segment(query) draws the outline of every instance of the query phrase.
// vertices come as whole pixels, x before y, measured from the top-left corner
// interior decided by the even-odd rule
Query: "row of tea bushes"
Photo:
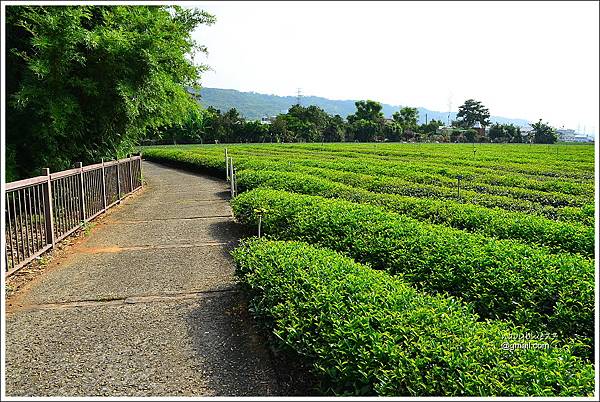
[[[281,344],[306,361],[321,380],[321,391],[328,394],[349,395],[424,396],[592,396],[594,387],[594,367],[572,354],[568,347],[562,347],[552,340],[537,343],[548,347],[512,349],[520,330],[502,321],[481,322],[459,301],[451,297],[426,295],[415,290],[401,279],[356,263],[350,259],[331,251],[296,242],[279,242],[254,239],[243,243],[233,254],[239,276],[250,292],[252,310],[262,323],[272,330]]]
[[[444,201],[433,199],[409,197],[392,194],[375,193],[322,178],[302,173],[265,170],[242,170],[238,175],[238,184],[240,191],[256,188],[260,186],[311,195],[317,195],[329,198],[340,198],[355,202],[374,204],[392,211],[436,224],[441,224],[502,239],[517,239],[524,242],[547,246],[556,251],[579,253],[590,258],[594,258],[594,228],[575,223],[558,222],[538,216],[517,212],[510,212],[500,209],[491,209],[471,204],[464,204],[450,200]]]
[[[231,201],[235,216],[243,224],[258,225],[257,210],[266,210],[262,220],[265,234],[282,239],[300,240],[341,251],[361,262],[397,275],[429,292],[453,294],[472,304],[481,318],[508,319],[531,330],[557,332],[562,339],[584,341],[589,348],[594,332],[594,266],[592,260],[567,253],[553,254],[542,248],[529,246],[512,240],[498,240],[439,225],[427,224],[405,216],[385,211],[374,206],[260,188],[241,194]],[[580,353],[589,355],[590,351],[581,349]]]

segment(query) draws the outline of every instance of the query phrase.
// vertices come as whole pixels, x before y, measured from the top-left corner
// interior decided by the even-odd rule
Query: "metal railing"
[[[228,156],[228,151],[226,147],[225,149],[226,181],[230,182],[231,196],[233,198],[238,194],[237,183],[237,171],[234,165],[233,158]]]
[[[56,243],[69,235],[89,221],[119,202],[127,195],[142,187],[142,177],[141,154],[124,159],[83,166],[80,162],[75,169],[52,173],[47,169],[42,170],[44,175],[5,184],[5,260],[6,264],[5,275],[10,275],[40,255],[53,247]]]

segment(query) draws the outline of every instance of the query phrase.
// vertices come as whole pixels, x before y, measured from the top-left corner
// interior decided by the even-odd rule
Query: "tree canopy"
[[[491,142],[499,142],[522,143],[522,137],[520,128],[511,124],[503,124],[495,123],[490,126],[488,136]]]
[[[384,116],[382,110],[382,105],[378,102],[371,100],[367,100],[365,101],[359,101],[355,102],[356,110],[354,114],[348,116],[347,119],[349,123],[353,123],[360,120],[364,120],[372,122],[378,122],[384,119]]]
[[[407,107],[402,107],[399,112],[395,112],[392,116],[393,120],[399,123],[404,131],[413,131],[417,129],[418,123],[419,114],[417,108]]]
[[[482,127],[486,127],[490,124],[489,120],[490,116],[489,110],[480,102],[472,99],[467,99],[464,104],[460,106],[458,111],[457,116],[458,125],[465,128],[470,128],[474,127],[475,123],[479,123]]]
[[[531,126],[533,130],[534,142],[537,143],[547,144],[551,144],[555,143],[558,139],[558,134],[557,136],[556,130],[546,123],[543,123],[541,119],[536,123],[532,124]]]
[[[193,54],[207,50],[191,38],[191,32],[200,24],[212,24],[216,19],[205,11],[162,6],[7,6],[6,11],[6,80],[7,118],[6,122],[7,166],[7,180],[39,173],[40,167],[49,167],[53,170],[65,169],[78,161],[86,163],[125,154],[147,133],[189,120],[199,108],[197,101],[187,93],[184,86],[197,87],[200,75],[206,67],[192,63]]]

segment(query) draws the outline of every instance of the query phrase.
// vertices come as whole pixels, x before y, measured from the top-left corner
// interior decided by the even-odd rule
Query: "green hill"
[[[286,112],[297,100],[295,96],[282,96],[263,94],[252,92],[242,92],[235,90],[203,87],[200,91],[201,102],[205,107],[212,106],[223,111],[235,108],[247,119],[254,120]],[[355,112],[355,100],[335,100],[314,96],[302,96],[301,105],[315,105],[320,107],[330,114],[338,114],[344,117]],[[440,120],[446,123],[448,119],[448,113],[429,110],[419,106],[420,123],[424,123],[426,115],[428,120],[435,119]],[[494,122],[505,123],[512,123],[519,126],[526,126],[530,122],[523,119],[514,119],[496,116],[492,116],[490,120]],[[383,104],[384,116],[389,117],[402,106]],[[454,120],[457,113],[450,113],[450,120]]]

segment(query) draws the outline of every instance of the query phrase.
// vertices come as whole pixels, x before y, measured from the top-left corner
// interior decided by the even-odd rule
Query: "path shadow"
[[[211,222],[207,223],[207,230],[209,235],[216,241],[228,243],[230,246],[234,246],[238,243],[239,239],[254,235],[247,227],[232,220],[225,221]]]
[[[285,394],[279,385],[268,351],[264,346],[264,342],[257,334],[249,320],[245,300],[238,289],[227,292],[215,293],[209,297],[200,300],[196,307],[187,314],[186,318],[189,334],[202,371],[208,387],[216,396],[265,396]]]
[[[151,169],[155,167],[163,168],[172,172],[181,174],[182,173],[188,175],[202,177],[209,180],[220,183],[225,183],[225,169],[200,166],[193,164],[179,161],[163,160],[151,160],[143,159],[143,166],[149,166]]]
[[[269,346],[267,330],[259,328],[248,312],[247,301],[242,290],[238,288],[229,292],[216,293],[211,297],[201,300],[196,307],[187,314],[186,319],[190,337],[201,368],[206,379],[208,388],[218,396],[316,396],[315,389],[316,379],[289,354],[275,353]]]
[[[220,199],[227,200],[229,200],[231,197],[231,191],[227,190],[223,191],[215,192],[214,195]]]

